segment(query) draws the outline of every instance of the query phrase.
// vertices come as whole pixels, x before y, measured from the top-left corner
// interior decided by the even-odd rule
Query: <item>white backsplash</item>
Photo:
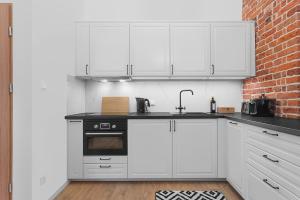
[[[101,100],[102,96],[130,96],[130,112],[136,112],[136,104],[135,97],[141,97],[151,99],[149,100],[156,105],[149,108],[151,112],[176,112],[175,107],[179,105],[179,91],[183,89],[192,89],[194,93],[193,97],[190,92],[182,95],[182,104],[187,108],[186,111],[193,112],[208,112],[210,108],[210,100],[213,96],[217,102],[217,106],[231,106],[235,107],[236,111],[239,112],[241,108],[242,94],[242,82],[239,80],[202,80],[200,81],[142,81],[126,82],[122,83],[118,82],[110,82],[104,83],[92,81],[87,81],[85,85],[85,108],[86,112],[101,112]]]

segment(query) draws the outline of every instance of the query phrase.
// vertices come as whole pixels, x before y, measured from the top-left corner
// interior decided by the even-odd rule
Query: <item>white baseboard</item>
[[[54,200],[65,188],[69,185],[70,181],[66,181],[53,195],[48,199],[50,200]]]

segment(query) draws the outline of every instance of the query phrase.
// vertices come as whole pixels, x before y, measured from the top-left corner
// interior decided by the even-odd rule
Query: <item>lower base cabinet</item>
[[[172,137],[170,120],[163,119],[148,120],[128,120],[128,178],[172,178]]]
[[[280,185],[259,171],[252,167],[252,166],[248,165],[247,168],[247,193],[248,195],[247,200],[295,200],[299,200],[296,196]]]
[[[175,178],[217,178],[217,120],[213,119],[181,119],[177,120],[169,119],[154,119],[156,120],[147,119],[145,120],[128,120],[128,178]]]
[[[175,120],[173,136],[173,178],[217,178],[217,121],[208,119],[183,119],[181,120]]]
[[[243,124],[236,122],[232,121],[228,121],[227,124],[227,177],[227,181],[241,194],[243,194]]]

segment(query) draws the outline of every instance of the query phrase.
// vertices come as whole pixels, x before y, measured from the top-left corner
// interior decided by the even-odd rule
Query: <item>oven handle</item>
[[[122,135],[125,133],[119,132],[105,132],[101,133],[97,132],[98,133],[85,133],[85,135]]]

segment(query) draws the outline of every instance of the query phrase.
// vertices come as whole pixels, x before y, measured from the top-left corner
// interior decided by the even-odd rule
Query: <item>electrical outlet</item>
[[[40,186],[44,185],[46,182],[46,178],[47,177],[43,176],[41,177],[40,178]]]

